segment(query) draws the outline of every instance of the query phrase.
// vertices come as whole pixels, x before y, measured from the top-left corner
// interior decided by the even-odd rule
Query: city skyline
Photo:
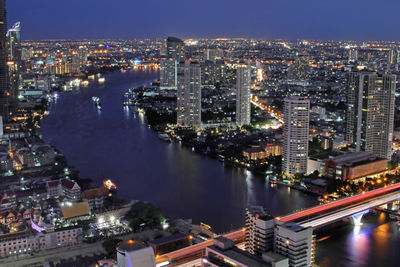
[[[342,40],[388,40],[393,41],[400,40],[392,33],[396,31],[395,11],[400,5],[397,1],[388,1],[389,9],[383,9],[382,4],[375,1],[354,1],[350,2],[341,0],[329,3],[313,0],[304,3],[289,1],[281,1],[277,2],[254,0],[244,6],[241,1],[218,2],[207,0],[198,5],[180,0],[165,1],[133,2],[126,0],[121,0],[116,4],[109,6],[105,0],[80,2],[76,0],[70,1],[53,1],[45,0],[38,2],[26,0],[7,1],[8,9],[8,27],[20,20],[25,30],[22,39],[79,39],[86,38],[90,39],[115,38],[127,39],[138,38],[155,38],[169,36],[180,36],[184,38],[214,38],[219,37],[240,38],[285,39]],[[365,21],[365,15],[373,12],[375,16],[370,16]]]

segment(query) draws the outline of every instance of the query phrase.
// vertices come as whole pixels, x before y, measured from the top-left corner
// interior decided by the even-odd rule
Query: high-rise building
[[[207,48],[204,52],[204,60],[208,60],[213,61],[224,58],[224,51],[221,49],[212,49]]]
[[[177,124],[182,126],[195,127],[201,127],[201,68],[198,62],[181,61],[178,66],[177,83]]]
[[[351,62],[356,62],[358,59],[358,49],[354,48],[350,48],[352,49],[349,49],[348,54],[348,61]]]
[[[294,223],[284,223],[286,224],[277,225],[275,228],[275,237],[274,252],[288,258],[290,267],[294,267],[313,266],[314,261],[315,247],[315,241],[312,228],[305,228]]]
[[[9,103],[9,112],[15,111],[17,107],[17,99],[20,81],[21,79],[22,60],[21,59],[21,26],[20,22],[16,22],[12,28],[8,30],[7,34],[8,48],[8,63],[9,71],[8,69],[9,77],[9,93],[10,93],[8,101]]]
[[[88,52],[89,54],[87,46],[83,45],[81,45],[80,47],[79,45],[78,51],[78,55],[80,62],[81,65],[86,65],[88,60]]]
[[[173,59],[179,61],[186,59],[185,58],[185,46],[184,42],[180,39],[175,37],[168,37],[166,41],[166,55],[168,59]]]
[[[388,74],[378,74],[374,72],[354,72],[349,74],[348,79],[348,91],[347,96],[348,106],[347,111],[346,140],[356,148],[356,151],[363,151],[374,154],[376,156],[390,160],[392,153],[393,126],[394,122],[395,95],[396,85],[396,76]]]
[[[307,172],[307,168],[309,128],[309,119],[310,101],[304,97],[292,96],[284,100],[284,120],[285,122],[283,128],[284,139],[282,163],[282,172],[288,175],[303,174]]]
[[[8,77],[7,54],[8,54],[6,33],[7,35],[7,29],[6,6],[6,0],[0,0],[0,116],[1,114],[6,121],[8,117],[8,96],[7,96],[9,88]]]
[[[261,206],[251,206],[246,209],[246,224],[245,247],[248,252],[257,256],[261,256],[263,252],[272,251],[274,242],[274,231],[275,221],[273,217],[267,214],[266,210]]]
[[[251,68],[249,64],[243,61],[241,61],[237,66],[236,97],[236,122],[238,126],[250,125],[251,121],[250,91],[251,81]]]
[[[163,89],[176,89],[177,87],[177,61],[176,61],[172,59],[162,59],[160,62],[160,88]]]

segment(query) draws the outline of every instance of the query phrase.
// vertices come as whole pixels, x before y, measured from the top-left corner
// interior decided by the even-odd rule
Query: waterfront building
[[[268,144],[258,145],[253,145],[243,151],[243,156],[247,158],[249,160],[257,160],[266,159],[270,157],[281,156],[282,154],[282,146],[277,144],[267,143]]]
[[[251,124],[251,107],[250,100],[251,70],[251,66],[246,62],[242,61],[237,65],[237,69],[236,71],[237,75],[236,86],[236,122],[238,126],[249,125]]]
[[[89,52],[87,46],[81,45],[80,47],[79,45],[78,51],[78,55],[80,62],[81,65],[86,65],[88,60],[88,56]]]
[[[304,97],[292,96],[284,100],[284,120],[285,122],[283,128],[284,141],[283,145],[282,172],[288,175],[303,174],[307,172],[307,166],[309,134],[309,119],[310,101]]]
[[[137,241],[130,240],[124,241],[119,243],[117,247],[117,267],[132,267],[136,266],[145,267],[156,267],[155,260],[154,250],[150,247],[146,247],[143,243]]]
[[[396,76],[388,74],[378,74],[374,72],[354,72],[349,74],[348,79],[348,85],[347,100],[348,104],[347,111],[346,140],[355,147],[356,151],[365,151],[379,157],[390,160],[392,155],[393,126],[394,122],[395,97],[396,83]]]
[[[162,59],[160,62],[160,89],[176,89],[177,87],[177,61],[172,59]]]
[[[246,209],[246,224],[245,247],[248,252],[257,256],[261,256],[263,252],[272,251],[274,242],[274,231],[275,221],[272,216],[268,215],[264,208],[261,206],[251,206]]]
[[[344,155],[333,157],[326,159],[324,164],[325,168],[325,176],[334,179],[339,179],[344,181],[349,180],[359,179],[363,178],[368,177],[378,176],[387,171],[387,160],[385,159],[375,157],[373,154],[365,152],[357,152],[353,153],[348,153]]]
[[[178,61],[184,60],[185,58],[185,46],[184,42],[180,39],[175,37],[168,37],[166,41],[166,55],[168,59],[172,59]]]
[[[177,124],[181,126],[196,127],[201,127],[201,70],[200,66],[198,62],[181,61],[178,66],[177,89]]]
[[[6,0],[0,0],[0,114],[6,122],[8,119],[8,96],[7,96],[9,88],[8,75],[7,56],[8,52],[7,45],[7,36],[6,38],[7,30],[6,4]]]
[[[313,235],[313,229],[309,227],[310,228],[305,228],[294,223],[284,223],[286,224],[277,225],[275,228],[275,240],[274,249],[275,253],[279,254],[288,258],[290,267],[312,266],[314,262],[315,244],[315,238]]]

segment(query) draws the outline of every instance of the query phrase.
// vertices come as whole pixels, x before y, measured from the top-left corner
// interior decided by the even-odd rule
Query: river
[[[219,161],[194,153],[176,143],[168,143],[161,141],[153,131],[149,129],[141,115],[135,115],[122,106],[123,95],[127,90],[158,79],[158,73],[154,71],[133,71],[117,72],[106,75],[106,82],[102,84],[93,81],[89,86],[80,88],[71,92],[59,93],[57,100],[50,105],[50,113],[42,122],[40,130],[45,140],[60,149],[70,164],[80,171],[80,176],[84,178],[89,177],[96,183],[100,185],[104,177],[111,178],[118,186],[118,195],[130,200],[139,200],[150,201],[162,209],[169,218],[192,218],[194,223],[204,222],[212,226],[215,232],[224,232],[243,227],[246,205],[264,205],[272,216],[277,216],[317,204],[316,197],[279,185],[272,187],[261,177],[254,177],[249,171],[226,167]],[[344,226],[340,236],[333,243],[334,238],[327,238],[317,244],[317,261],[327,266],[346,266],[354,261],[349,260],[352,255],[365,251],[365,247],[352,245],[352,242],[358,244],[357,240],[351,239],[354,233],[349,230],[352,226]],[[371,266],[367,264],[388,258],[393,249],[386,245],[387,251],[373,247],[367,250],[374,256],[370,261],[361,254],[354,266]],[[393,234],[389,236],[388,231],[393,228],[393,224],[381,221],[381,225],[388,225],[387,234],[383,238],[388,242],[393,239]],[[92,101],[92,96],[98,96],[102,103],[102,111],[97,110]],[[366,246],[379,246],[383,241],[381,236],[377,243],[369,242]],[[338,245],[338,257],[331,251]],[[376,225],[379,221],[373,221],[370,225]],[[396,238],[397,252],[400,247]],[[395,253],[396,259],[400,257]]]

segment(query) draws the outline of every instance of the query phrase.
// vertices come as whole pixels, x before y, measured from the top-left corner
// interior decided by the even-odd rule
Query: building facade
[[[294,96],[285,99],[284,104],[284,119],[285,123],[283,127],[284,141],[283,147],[282,168],[282,172],[288,175],[303,174],[307,172],[307,164],[309,141],[309,119],[310,101],[302,97]]]
[[[177,91],[177,124],[181,126],[194,127],[201,127],[201,69],[199,63],[195,62],[181,61],[178,66]]]
[[[176,61],[172,59],[162,59],[160,62],[160,88],[163,89],[176,89],[177,87],[177,61]]]
[[[374,72],[354,72],[348,75],[348,91],[347,95],[348,107],[347,111],[346,140],[355,147],[356,151],[363,151],[374,154],[376,156],[390,160],[392,155],[393,126],[394,122],[395,95],[396,85],[396,76],[388,74],[378,74]]]
[[[251,121],[251,111],[250,96],[251,74],[251,67],[248,63],[241,61],[237,66],[236,95],[236,122],[238,126],[250,125]]]

